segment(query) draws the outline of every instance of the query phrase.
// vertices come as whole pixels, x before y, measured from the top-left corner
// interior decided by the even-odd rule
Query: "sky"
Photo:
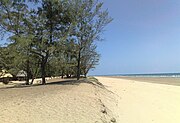
[[[120,74],[153,73],[159,73],[180,72],[180,0],[104,0],[104,5],[103,9],[108,9],[109,13],[113,20],[105,29],[105,31],[102,36],[105,40],[97,43],[98,47],[97,51],[101,54],[99,65],[94,70],[90,71],[89,75],[101,75],[116,74]]]
[[[180,0],[104,0],[104,9],[108,9],[110,16],[114,19],[106,28],[106,30],[102,36],[105,40],[97,43],[98,47],[98,51],[101,55],[100,61],[98,66],[92,71],[90,71],[90,75],[97,75],[120,74],[126,74],[149,73],[159,73],[180,72]]]

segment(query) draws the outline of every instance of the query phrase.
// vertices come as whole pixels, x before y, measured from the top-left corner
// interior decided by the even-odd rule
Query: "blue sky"
[[[99,64],[96,69],[90,72],[91,75],[117,74],[136,73],[150,73],[173,72],[180,72],[180,0],[104,0],[104,8],[108,8],[110,15],[114,19],[112,23],[107,26],[106,31],[103,36],[106,40],[98,43],[98,50],[101,55],[101,59]]]
[[[107,26],[106,31],[103,36],[106,39],[103,41],[98,43],[98,51],[101,55],[101,58],[99,64],[96,69],[90,72],[90,75],[118,74],[133,73],[150,73],[173,72],[180,72],[180,0],[104,0],[104,9],[108,8],[111,17],[114,19],[112,23]]]

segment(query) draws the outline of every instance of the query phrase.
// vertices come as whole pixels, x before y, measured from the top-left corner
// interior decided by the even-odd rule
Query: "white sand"
[[[105,89],[91,84],[83,83],[72,83],[67,81],[62,83],[60,82],[55,83],[46,85],[35,86],[31,87],[15,88],[4,88],[6,87],[0,88],[0,123],[105,123],[109,123],[114,118],[113,113],[108,106],[114,107],[113,103],[113,94],[109,94],[109,92]],[[106,106],[105,103],[109,104],[111,105]]]
[[[118,102],[118,106],[117,110],[113,110],[115,114],[118,115],[118,120],[117,118],[118,123],[180,123],[180,86],[176,86],[160,84],[153,83],[139,82],[138,81],[113,78],[101,77],[96,77],[100,82],[104,84],[107,88],[116,94],[118,98],[117,97]]]
[[[54,79],[48,80],[50,84],[38,86],[28,87],[30,86],[19,88],[5,88],[8,87],[12,87],[12,85],[6,85],[0,86],[0,123],[114,123],[115,120],[118,123],[180,123],[180,86],[150,83],[124,79],[114,78],[101,77],[97,77],[101,83],[105,85],[106,89],[102,86],[85,83],[73,83],[65,82],[61,83],[62,80],[58,79]]]

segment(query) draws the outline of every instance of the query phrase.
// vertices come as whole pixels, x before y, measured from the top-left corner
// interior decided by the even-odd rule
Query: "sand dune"
[[[115,109],[117,116],[118,114],[118,119],[117,119],[119,123],[180,123],[180,86],[176,86],[163,84],[141,82],[133,80],[122,79],[118,78],[96,77],[100,82],[106,86],[106,88],[110,90],[115,93],[118,97],[118,107],[116,111]]]
[[[111,102],[115,99],[112,94],[102,87],[92,83],[88,83],[85,81],[79,81],[79,82],[72,80],[65,80],[65,81],[58,79],[54,79],[49,81],[47,85],[33,86],[34,87],[29,86],[21,87],[12,87],[6,86],[9,88],[0,88],[0,123],[102,123],[114,121],[116,120],[113,116],[113,111],[110,110],[110,107],[106,106],[105,103],[109,104]],[[113,102],[108,106],[112,106]]]

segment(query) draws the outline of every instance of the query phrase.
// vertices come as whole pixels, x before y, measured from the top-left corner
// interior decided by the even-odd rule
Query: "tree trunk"
[[[32,76],[32,80],[30,84],[32,85],[34,81],[35,77],[34,79],[34,76]]]
[[[85,70],[84,75],[86,79],[87,77],[87,75],[90,69],[86,69],[88,70]]]
[[[30,60],[27,60],[26,73],[27,71],[26,84],[27,85],[29,85],[30,74],[29,61]]]
[[[41,66],[41,72],[42,84],[46,84],[46,79],[45,81],[46,73],[46,65],[49,55],[49,53],[47,52],[45,57],[42,57]]]
[[[46,63],[45,65],[44,60],[41,64],[41,72],[42,84],[46,84],[45,75],[46,77],[45,67]]]
[[[70,78],[70,75],[68,74],[65,75],[67,76],[65,77]]]
[[[78,59],[77,71],[77,80],[81,79],[80,78],[80,60],[81,54],[81,50],[79,50],[78,57],[77,61]]]
[[[64,70],[62,70],[61,77],[63,80],[64,76]]]
[[[87,78],[87,73],[84,74],[85,78]]]
[[[46,75],[45,68],[46,65],[44,57],[43,56],[41,63],[41,72],[42,84],[46,84],[46,80],[45,79]]]

